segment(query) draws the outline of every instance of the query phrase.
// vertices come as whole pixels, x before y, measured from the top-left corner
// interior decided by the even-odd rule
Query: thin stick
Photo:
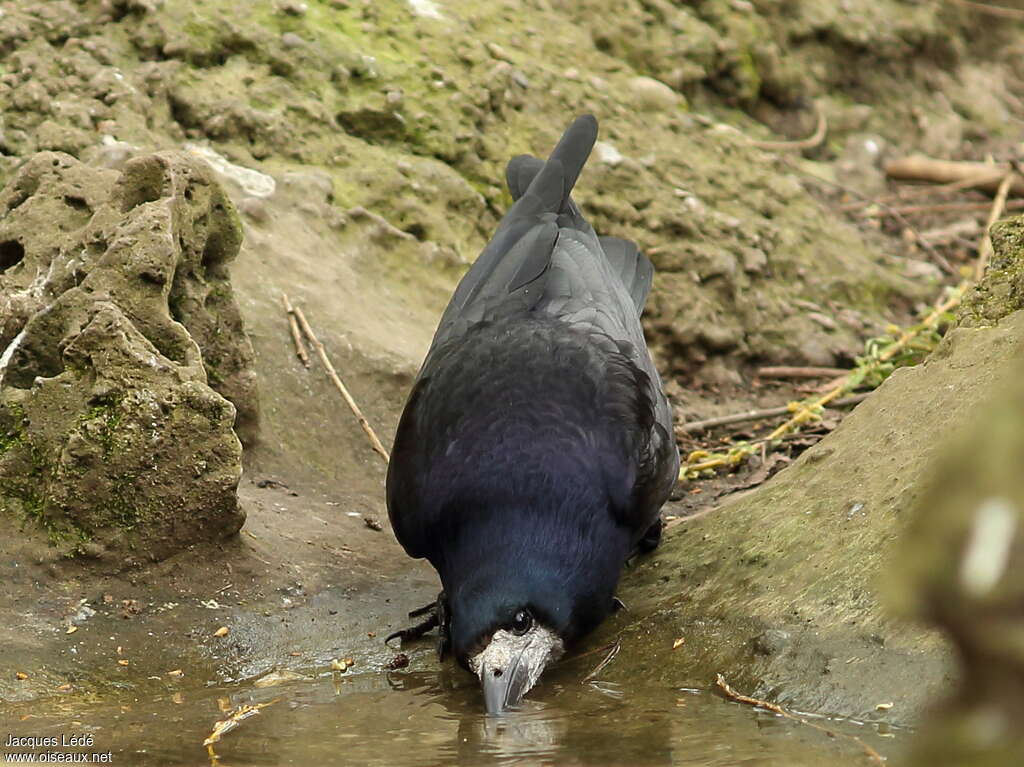
[[[925,328],[931,327],[941,316],[959,304],[968,286],[965,281],[956,289],[951,297],[933,308],[932,312],[924,319],[920,325],[903,332],[899,338],[878,356],[878,362],[886,362],[902,350]],[[777,439],[794,427],[814,418],[814,411],[826,405],[846,390],[845,380],[811,404],[798,410],[794,416],[774,430],[766,439],[771,440]]]
[[[766,141],[750,139],[750,143],[754,146],[762,149],[779,151],[811,149],[820,145],[823,141],[827,132],[827,119],[824,111],[820,105],[816,105],[817,117],[817,122],[815,130],[810,136],[803,139],[790,141]]]
[[[774,703],[738,693],[727,683],[722,674],[718,673],[716,677],[716,686],[731,700],[770,711],[790,720],[806,725],[826,734],[830,737],[841,737],[858,744],[869,759],[876,764],[884,765],[886,760],[881,754],[857,736],[833,730],[794,714]]]
[[[957,4],[983,14],[1004,18],[1019,20],[1024,20],[1024,10],[991,5],[970,0],[952,0]]]
[[[1007,196],[1015,175],[1012,170],[1004,176],[992,204],[988,219],[978,246],[978,256],[975,269],[975,280],[980,281],[984,275],[987,264],[993,252],[993,247],[990,235],[990,229],[1002,215],[1006,205]]]
[[[783,379],[794,378],[816,378],[846,376],[850,371],[845,369],[830,367],[798,366],[770,366],[759,368],[756,374],[758,378],[779,378]]]
[[[837,208],[845,212],[860,210],[871,205],[882,203],[893,203],[919,197],[940,194],[947,194],[974,188],[991,182],[993,172],[986,172],[985,174],[935,186],[927,184],[915,184],[901,187],[896,193],[883,195],[875,199],[864,199],[841,204]]]
[[[948,274],[956,274],[955,270],[945,257],[927,241],[923,239],[917,229],[900,213],[890,206],[884,203],[876,203],[891,213],[902,225],[914,235],[915,241],[921,245],[931,256],[937,265]],[[792,163],[788,163],[789,167],[809,179],[837,189],[851,196],[868,199],[866,195],[860,193],[853,189],[833,181],[811,174]]]
[[[747,411],[683,424],[680,430],[686,433],[695,432],[718,426],[747,422],[786,415],[791,412],[789,406],[779,406],[779,407]],[[838,408],[856,404],[864,400],[871,392],[865,392],[840,399],[832,403],[832,407]]]
[[[894,179],[938,183],[948,183],[970,179],[974,180],[988,173],[988,178],[972,185],[991,194],[995,194],[1005,174],[1013,169],[1010,163],[997,164],[977,162],[941,160],[917,155],[893,159],[886,163],[884,169],[887,176]],[[1011,193],[1015,196],[1024,195],[1024,178],[1017,176],[1011,187]]]
[[[956,211],[964,211],[987,210],[991,208],[991,203],[986,201],[979,202],[957,202],[896,206],[881,206],[879,211],[865,211],[861,214],[868,217],[875,217],[888,214],[894,216],[900,214],[937,213]],[[1018,210],[1024,208],[1024,200],[1012,200],[1005,203],[1005,210]]]
[[[666,521],[664,529],[666,531],[682,523],[698,519],[720,510],[724,508],[723,505],[715,505],[689,515],[679,516],[674,519]],[[741,497],[744,494],[753,489],[746,489],[734,494],[730,494],[730,500]]]
[[[589,656],[599,653],[608,651],[614,648],[614,647],[621,640],[617,636],[614,642],[595,648],[586,651],[578,654],[564,657],[557,662],[557,666],[563,666]]]
[[[301,308],[295,308],[294,313],[305,335],[316,350],[319,357],[326,369],[331,380],[344,399],[370,441],[372,448],[382,457],[385,462],[389,462],[390,458],[388,451],[383,446],[367,420],[336,372],[326,353],[324,346],[316,336],[306,320]]]
[[[287,314],[291,333],[296,350],[296,354],[304,366],[308,368],[310,364],[307,352],[303,343],[294,310],[286,294],[282,293],[282,303]]]
[[[581,684],[585,684],[595,678],[617,655],[620,649],[620,641],[617,639],[603,660],[589,673],[581,680]]]
[[[873,366],[887,361],[901,351],[925,329],[934,326],[942,316],[960,303],[971,282],[965,279],[952,292],[949,298],[933,307],[932,312],[919,324],[903,332],[897,340],[879,355]],[[832,389],[809,404],[793,403],[795,407],[795,414],[765,438],[769,442],[775,441],[791,430],[818,417],[816,412],[847,391],[849,379],[845,379]],[[729,455],[708,457],[704,460],[696,463],[685,463],[681,465],[679,479],[683,480],[689,475],[695,475],[705,470],[739,463],[750,453],[748,448],[735,448]],[[696,451],[697,454],[707,455],[705,451]],[[792,412],[788,405],[785,412]]]

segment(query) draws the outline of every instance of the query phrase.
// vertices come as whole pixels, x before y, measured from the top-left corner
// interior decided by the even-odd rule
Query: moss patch
[[[961,326],[968,327],[994,326],[1004,317],[1024,307],[1024,217],[1019,216],[999,223],[992,227],[993,253],[984,278],[968,292],[958,311],[958,321]]]

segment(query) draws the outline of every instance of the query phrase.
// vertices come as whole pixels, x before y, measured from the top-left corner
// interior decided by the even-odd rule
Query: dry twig
[[[260,713],[262,709],[279,702],[280,698],[276,698],[270,701],[253,705],[244,704],[233,710],[226,719],[217,721],[210,735],[204,740],[203,744],[207,749],[212,765],[219,765],[219,759],[213,748],[214,744],[220,741],[221,737],[239,726],[242,721]]]
[[[1005,209],[1007,196],[1015,175],[1014,171],[1008,171],[1001,182],[991,207],[988,219],[983,231],[978,248],[978,256],[975,268],[975,280],[980,280],[983,276],[993,249],[990,234],[990,229],[1000,217]]]
[[[933,328],[945,314],[958,305],[970,284],[970,280],[963,280],[952,292],[949,298],[937,304],[922,322],[905,331],[871,363],[876,368],[900,353],[925,330]],[[850,388],[850,378],[846,378],[820,397],[810,402],[794,402],[786,407],[786,412],[794,412],[792,416],[764,439],[769,443],[774,442],[793,429],[818,418],[818,412]],[[704,451],[695,451],[680,467],[679,480],[696,475],[705,470],[738,464],[751,454],[752,445],[735,446],[726,455],[711,455]]]
[[[964,238],[977,236],[981,229],[980,223],[973,218],[959,220],[947,225],[938,227],[922,232],[921,236],[934,245],[947,245],[965,242]]]
[[[820,105],[816,105],[817,119],[816,127],[813,133],[804,139],[788,141],[755,140],[750,138],[750,143],[754,146],[762,149],[774,151],[803,150],[819,146],[824,141],[827,131],[827,119],[824,111]]]
[[[920,324],[903,332],[898,339],[878,356],[878,363],[886,362],[900,352],[915,338],[919,335],[922,329],[931,327],[946,313],[958,305],[969,284],[964,282],[954,290],[953,295],[945,301],[938,304]],[[843,381],[810,405],[799,407],[794,415],[766,438],[771,441],[780,437],[791,429],[816,417],[815,411],[829,404],[846,390],[846,381]]]
[[[788,711],[777,704],[742,694],[734,690],[726,681],[722,674],[718,673],[716,677],[716,685],[725,695],[728,699],[770,711],[790,720],[806,725],[826,734],[830,737],[840,737],[856,743],[860,746],[866,756],[875,764],[884,765],[886,760],[880,753],[856,736],[830,729]]]
[[[585,684],[595,678],[617,655],[621,647],[620,642],[617,638],[613,645],[612,645],[607,654],[599,664],[581,680],[581,684]]]
[[[766,366],[758,369],[756,375],[760,378],[776,378],[780,379],[799,378],[816,378],[844,376],[850,372],[846,369],[830,367],[798,366]]]
[[[696,432],[719,426],[747,422],[786,415],[793,410],[788,405],[771,408],[747,411],[683,424],[680,428],[684,433]],[[862,401],[868,396],[868,392],[840,399],[832,403],[832,407],[844,407],[856,404]]]
[[[838,210],[846,212],[860,210],[871,205],[896,203],[917,197],[936,195],[949,194],[974,188],[991,180],[992,172],[987,172],[982,176],[971,177],[946,184],[940,184],[935,186],[924,184],[916,184],[900,187],[895,193],[887,194],[873,199],[865,198],[838,205]]]
[[[892,160],[885,164],[884,170],[891,179],[930,182],[944,184],[972,180],[971,186],[995,195],[1006,174],[1012,171],[1012,167],[1006,164],[992,164],[977,162],[939,160],[932,158],[916,155]],[[1017,176],[1009,192],[1015,196],[1024,196],[1024,178]]]
[[[1024,10],[992,5],[971,0],[951,0],[956,4],[980,13],[997,17],[1018,20],[1024,20]]]
[[[867,209],[862,215],[870,217],[889,214],[895,216],[903,214],[917,214],[940,213],[955,211],[989,210],[992,204],[984,200],[979,202],[954,202],[895,206],[879,205],[879,209],[874,211]],[[1024,200],[1010,200],[1005,203],[1005,210],[1015,210],[1024,209]]]
[[[877,205],[889,211],[900,224],[913,235],[915,240],[927,251],[937,265],[948,274],[956,274],[955,270],[945,257],[927,241],[923,239],[915,227],[898,211],[882,202],[872,201]],[[808,173],[790,162],[789,167],[808,178],[841,191],[849,196],[861,198],[863,200],[869,200],[867,196],[839,183]]]
[[[286,294],[282,293],[282,303],[288,317],[289,327],[296,350],[296,354],[304,366],[308,368],[310,364],[307,352],[303,343],[294,310]]]
[[[327,355],[323,345],[316,336],[305,318],[301,308],[295,307],[294,314],[305,335],[316,350],[319,357],[326,369],[331,380],[356,418],[369,439],[372,447],[387,463],[390,459],[389,453],[382,444],[357,404],[340,378]]]
[[[792,413],[791,417],[758,443],[742,443],[732,446],[727,453],[719,454],[703,450],[693,451],[680,469],[679,480],[699,476],[702,471],[740,464],[759,447],[764,457],[768,445],[810,421],[817,420],[822,409],[853,388],[870,372],[877,370],[908,348],[924,332],[933,331],[944,316],[961,302],[973,280],[964,279],[943,300],[939,300],[922,322],[902,332],[898,338],[866,363],[830,385],[829,389],[817,399],[790,403],[785,407],[743,413],[682,425],[681,432],[690,432],[716,426]],[[1024,175],[1016,163],[994,167],[976,163],[946,163],[925,158],[905,158],[903,166],[892,162],[885,170],[892,176],[914,172],[919,180],[961,181],[967,178],[976,179],[983,170],[994,170],[1000,173],[983,238],[978,248],[979,257],[975,267],[974,280],[980,280],[992,251],[988,231],[1008,207],[1007,198],[1018,184],[1024,191]],[[905,222],[899,211],[885,205],[881,206]],[[934,252],[916,232],[917,239]],[[840,185],[826,182],[843,189]],[[854,191],[855,196],[864,197]],[[916,163],[916,170],[910,167]]]

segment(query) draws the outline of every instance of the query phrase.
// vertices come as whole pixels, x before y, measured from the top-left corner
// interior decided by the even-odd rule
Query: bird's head
[[[629,535],[596,500],[586,504],[579,493],[566,500],[550,490],[547,497],[525,505],[492,503],[465,513],[474,521],[446,539],[447,549],[434,563],[441,577],[447,608],[448,639],[455,658],[481,680],[487,712],[495,715],[518,705],[525,694],[536,685],[545,669],[604,619],[610,612],[620,569],[629,547]]]
[[[479,677],[483,690],[487,714],[498,714],[519,704],[524,695],[535,685],[545,668],[564,653],[564,643],[556,630],[537,619],[529,607],[521,606],[500,623],[500,627],[493,631],[480,649],[465,654],[464,663]]]
[[[536,685],[543,672],[582,636],[598,624],[610,610],[617,574],[614,568],[598,568],[583,578],[561,568],[566,560],[544,557],[537,547],[528,555],[520,551],[514,559],[506,558],[501,549],[490,548],[491,557],[485,561],[477,560],[473,568],[459,568],[459,577],[444,578],[449,612],[451,649],[459,663],[475,674],[481,682],[487,712],[495,715],[518,705],[525,694]]]

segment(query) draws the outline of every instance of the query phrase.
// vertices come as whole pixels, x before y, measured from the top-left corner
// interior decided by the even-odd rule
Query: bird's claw
[[[407,628],[392,633],[384,640],[386,645],[395,639],[400,639],[402,643],[419,639],[436,626],[438,630],[437,652],[439,660],[443,660],[449,648],[449,619],[447,601],[443,591],[435,601],[410,612],[407,616],[414,618],[427,615],[425,619]]]
[[[391,633],[385,640],[385,644],[389,644],[394,639],[399,639],[404,643],[408,641],[413,641],[420,638],[430,630],[439,625],[438,617],[435,612],[426,619],[410,627]],[[411,618],[424,613],[419,611],[414,611],[409,614]]]
[[[629,555],[625,563],[627,567],[632,567],[635,560],[640,556],[651,552],[659,546],[661,540],[664,528],[664,520],[659,516],[657,519],[648,529],[643,536],[635,545],[632,551]]]

